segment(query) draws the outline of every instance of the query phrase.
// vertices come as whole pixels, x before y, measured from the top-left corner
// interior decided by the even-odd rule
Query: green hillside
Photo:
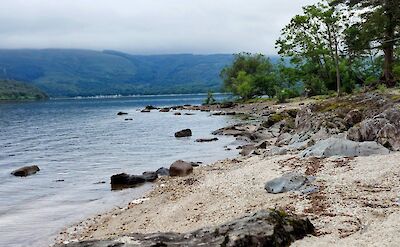
[[[189,54],[169,55],[152,55],[146,56],[134,55],[113,51],[70,50],[66,49],[52,49],[36,50],[24,49],[22,50],[0,50],[0,78],[10,79],[27,82],[41,89],[51,96],[86,96],[112,94],[120,94],[124,95],[135,94],[196,93],[210,90],[220,91],[222,83],[219,77],[220,70],[232,61],[232,55],[193,55]]]
[[[48,97],[46,94],[37,88],[33,86],[20,82],[9,80],[0,80],[0,100],[36,100],[47,99]]]

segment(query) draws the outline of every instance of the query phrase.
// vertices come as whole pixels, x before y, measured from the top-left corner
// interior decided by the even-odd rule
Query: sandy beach
[[[142,198],[108,212],[86,220],[66,229],[58,235],[56,243],[69,243],[83,240],[102,239],[109,239],[133,233],[178,232],[189,232],[207,226],[215,226],[250,213],[265,209],[278,208],[309,219],[316,228],[316,234],[295,242],[291,246],[398,246],[400,239],[400,179],[399,152],[392,152],[387,155],[376,155],[364,157],[356,157],[300,158],[300,151],[290,151],[283,155],[273,155],[267,150],[260,154],[234,158],[195,168],[191,175],[184,177],[160,177],[154,185],[154,189]],[[264,188],[266,182],[293,171],[315,177],[314,185],[319,187],[318,192],[307,194],[295,191],[278,194],[268,194]],[[258,112],[266,107],[258,104],[259,108],[246,106],[241,108],[248,112],[250,108]],[[275,109],[297,107],[298,103],[275,107]]]

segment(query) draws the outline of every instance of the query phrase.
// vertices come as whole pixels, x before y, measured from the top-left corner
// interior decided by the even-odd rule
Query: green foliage
[[[111,94],[120,94],[124,95],[135,94],[205,93],[209,90],[221,91],[222,81],[218,76],[223,67],[232,62],[233,55],[192,55],[188,54],[174,55],[151,55],[147,56],[133,55],[112,51],[106,51],[102,52],[85,50],[47,49],[45,50],[0,50],[0,78],[13,79],[26,82],[36,86],[53,96],[87,96]]]
[[[387,87],[385,84],[379,84],[377,88],[377,90],[381,93],[386,93],[388,88]]]
[[[47,95],[38,89],[32,86],[20,82],[9,80],[0,80],[0,100],[36,100],[47,99],[48,97]]]
[[[263,95],[274,96],[277,83],[274,65],[271,63],[270,59],[261,54],[240,53],[235,55],[233,63],[222,70],[220,75],[223,80],[225,89],[230,92],[241,97],[243,99],[247,100],[259,95]]]

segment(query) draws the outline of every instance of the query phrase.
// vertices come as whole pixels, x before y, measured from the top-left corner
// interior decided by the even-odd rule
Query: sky
[[[295,15],[301,13],[302,6],[319,2],[315,0],[0,0],[0,48],[75,48],[100,50],[109,49],[122,51],[136,54],[164,54],[183,53],[206,54],[218,53],[259,52],[269,55],[276,55],[275,40],[279,37],[280,31],[290,20]]]

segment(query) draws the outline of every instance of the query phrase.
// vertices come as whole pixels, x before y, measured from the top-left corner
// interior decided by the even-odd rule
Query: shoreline
[[[124,206],[96,216],[69,227],[58,236],[54,243],[58,244],[97,239],[109,239],[134,233],[175,232],[188,232],[207,226],[215,226],[250,213],[265,209],[278,208],[310,219],[317,230],[317,234],[295,242],[292,246],[363,246],[367,243],[391,246],[400,240],[399,234],[400,224],[396,221],[400,216],[397,200],[400,195],[400,183],[396,177],[400,172],[400,168],[395,165],[400,156],[397,152],[383,156],[377,155],[365,157],[347,158],[339,157],[298,159],[299,151],[290,151],[283,154],[272,154],[268,152],[256,155],[239,156],[232,159],[221,160],[214,163],[195,168],[193,174],[185,177],[161,177],[154,184],[153,188],[143,197]],[[264,183],[293,170],[304,172],[316,177],[316,184],[320,189],[315,193],[305,195],[296,191],[279,194],[268,194],[264,188]],[[244,106],[240,105],[231,109],[222,109],[218,107],[191,107],[192,110],[235,112],[246,114],[257,113],[255,117],[264,118],[264,111],[286,110],[300,107],[304,102],[293,103],[270,106],[270,103],[257,103]]]

